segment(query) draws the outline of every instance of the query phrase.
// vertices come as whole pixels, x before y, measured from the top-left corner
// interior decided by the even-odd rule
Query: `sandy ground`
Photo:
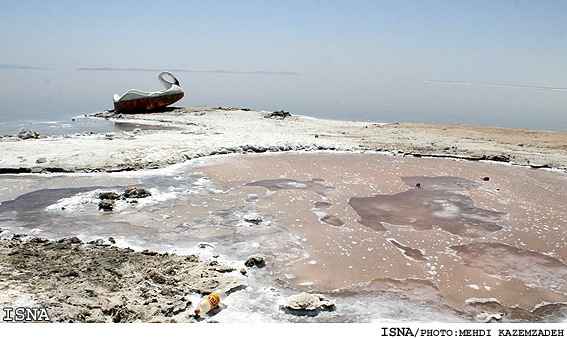
[[[107,112],[94,114],[100,118],[112,119],[118,122],[134,121],[139,123],[163,126],[170,129],[136,129],[128,131],[98,134],[88,133],[58,136],[42,136],[37,139],[21,139],[15,136],[0,137],[0,173],[119,171],[158,168],[195,158],[214,154],[298,150],[361,150],[384,151],[419,156],[438,156],[482,160],[494,160],[535,167],[545,167],[567,170],[567,132],[552,132],[477,126],[393,123],[389,124],[326,120],[293,115],[284,119],[263,117],[269,112],[247,111],[234,108],[184,107],[174,108],[162,113],[130,115],[116,115]]]

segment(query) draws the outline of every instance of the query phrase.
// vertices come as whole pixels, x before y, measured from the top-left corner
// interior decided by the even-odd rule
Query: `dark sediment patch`
[[[503,227],[496,223],[505,215],[505,213],[476,207],[473,200],[463,192],[468,189],[475,187],[476,183],[465,179],[453,177],[408,177],[402,178],[407,184],[419,187],[414,189],[392,195],[377,195],[373,197],[350,197],[349,203],[359,216],[358,222],[377,231],[387,231],[383,224],[385,223],[403,226],[409,226],[417,230],[427,230],[437,227],[453,234],[469,237],[482,237],[494,232],[500,231]]]
[[[332,205],[332,203],[328,201],[317,201],[315,204],[315,208],[319,209],[323,209],[330,208]]]
[[[344,222],[342,220],[335,216],[331,215],[324,215],[320,220],[330,225],[335,226],[343,226],[344,224]]]
[[[182,127],[176,126],[170,126],[154,124],[133,123],[127,122],[122,122],[114,121],[114,130],[118,132],[123,132],[121,131],[130,132],[140,130],[158,131],[173,130],[182,130]]]
[[[69,197],[69,196],[94,190],[100,188],[98,185],[93,187],[82,187],[38,190],[33,192],[23,194],[13,200],[5,201],[0,204],[0,213],[5,212],[17,211],[20,213],[27,213],[25,212],[35,213],[39,210],[52,204],[60,199]]]
[[[424,255],[421,250],[410,247],[402,244],[395,240],[390,238],[391,239],[387,239],[388,241],[402,251],[403,254],[411,260],[418,261],[427,261],[427,259]]]

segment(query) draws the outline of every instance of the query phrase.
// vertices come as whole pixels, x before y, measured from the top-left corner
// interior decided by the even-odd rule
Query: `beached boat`
[[[121,96],[114,94],[114,105],[115,111],[120,112],[141,113],[161,108],[179,101],[184,95],[184,90],[179,86],[179,82],[171,72],[164,71],[159,74],[158,80],[164,85],[165,89],[161,91],[151,92],[147,92],[134,89],[129,90]],[[172,83],[164,78],[165,75],[169,76],[173,81]]]

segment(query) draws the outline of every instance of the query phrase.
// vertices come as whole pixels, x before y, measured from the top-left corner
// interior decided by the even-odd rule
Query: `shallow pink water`
[[[201,168],[212,180],[233,188],[241,194],[257,194],[256,208],[263,214],[275,217],[276,221],[301,240],[301,247],[308,255],[275,254],[272,274],[285,284],[301,289],[316,291],[350,291],[360,289],[391,289],[390,284],[409,284],[415,292],[433,289],[440,304],[465,312],[477,312],[482,309],[506,309],[528,315],[544,303],[567,303],[567,288],[564,284],[567,278],[567,175],[490,163],[418,158],[404,158],[375,154],[326,154],[296,154],[230,157],[211,166]]]
[[[448,315],[454,319],[466,314],[469,320],[482,311],[507,312],[509,321],[557,321],[567,314],[567,189],[567,174],[488,163],[352,153],[280,153],[215,157],[192,162],[177,171],[134,176],[3,176],[4,189],[0,193],[0,227],[14,233],[29,233],[52,238],[78,236],[85,240],[113,237],[120,246],[138,246],[143,249],[212,255],[214,251],[243,262],[248,256],[259,252],[266,257],[266,267],[253,272],[260,290],[270,283],[296,290],[320,292],[341,301],[336,316],[343,321],[356,321],[358,314],[366,313],[365,319],[408,319],[399,313],[401,308],[408,307],[405,315],[418,320],[425,319],[420,313],[431,312],[427,319]],[[83,199],[98,186],[111,191],[125,185],[139,185],[156,190],[152,199],[108,213],[99,212],[96,202]],[[61,198],[69,199],[68,208],[48,209],[48,205],[61,204]],[[249,214],[261,215],[255,222],[246,221]]]

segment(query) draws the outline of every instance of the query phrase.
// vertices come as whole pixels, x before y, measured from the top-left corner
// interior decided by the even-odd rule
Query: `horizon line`
[[[0,64],[0,69],[18,69],[37,70],[45,70],[50,68],[48,68],[37,67],[25,65],[11,64]]]
[[[170,72],[178,72],[201,73],[225,73],[248,74],[260,74],[283,75],[302,75],[296,72],[286,71],[264,71],[260,70],[256,71],[239,71],[215,70],[200,71],[196,70],[176,69],[169,69]],[[135,68],[113,68],[109,67],[93,68],[85,67],[87,68],[79,68],[75,70],[84,71],[134,71],[155,72],[159,72],[164,71],[159,69]]]
[[[558,91],[567,92],[567,88],[550,87],[542,86],[531,86],[521,85],[501,84],[479,83],[472,82],[458,81],[436,80],[422,80],[426,82],[441,83],[455,84],[464,85],[485,86],[498,87],[504,87],[517,88],[534,89],[543,90]],[[419,80],[412,80],[414,81],[421,81]],[[406,80],[410,80],[412,79],[403,79]]]

